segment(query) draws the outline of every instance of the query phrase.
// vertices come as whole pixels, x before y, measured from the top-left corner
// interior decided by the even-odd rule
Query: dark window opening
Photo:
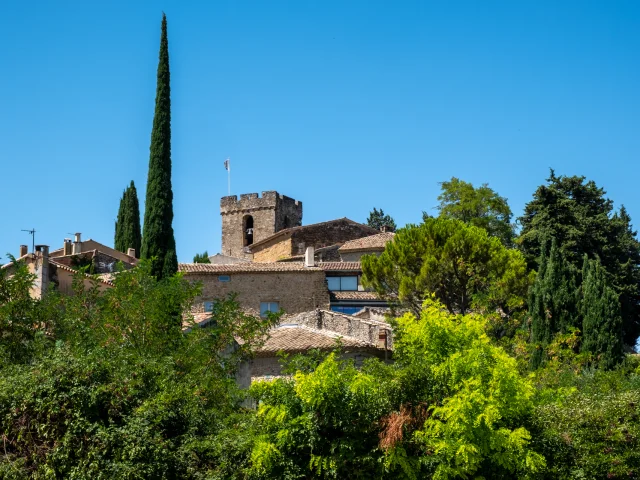
[[[289,217],[285,215],[283,223],[283,228],[286,229],[291,227]]]
[[[254,224],[253,217],[247,214],[243,219],[243,245],[246,246],[252,245],[254,237]]]

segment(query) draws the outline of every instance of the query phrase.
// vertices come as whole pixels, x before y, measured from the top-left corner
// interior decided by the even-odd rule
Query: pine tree
[[[171,129],[170,106],[170,81],[169,60],[166,17],[163,13],[160,45],[155,110],[151,140],[149,166],[146,197],[142,248],[141,255],[142,259],[157,258],[153,265],[152,273],[159,279],[173,275],[177,270],[177,260],[174,234],[172,226],[173,214],[172,202],[173,198],[171,182]]]
[[[132,180],[130,185],[124,192],[121,200],[115,227],[115,235],[114,248],[126,254],[129,248],[135,248],[136,258],[140,258],[141,240],[140,216],[137,192],[134,182]]]
[[[208,251],[205,250],[204,252],[200,254],[196,254],[193,259],[193,263],[202,263],[209,264],[211,263],[209,259]]]
[[[543,243],[542,251],[539,261],[540,267],[534,284],[531,290],[529,302],[529,310],[531,321],[532,342],[538,346],[532,358],[532,364],[535,369],[544,361],[546,348],[556,333],[566,333],[571,326],[579,326],[578,294],[576,286],[575,276],[557,244],[556,240],[552,239],[550,249],[548,240]]]
[[[583,270],[584,274],[582,287],[583,295],[581,308],[583,317],[583,336],[582,351],[591,353],[597,365],[606,369],[611,369],[621,362],[624,356],[623,345],[623,325],[619,298],[607,279],[607,275],[599,260],[588,260],[585,255]]]

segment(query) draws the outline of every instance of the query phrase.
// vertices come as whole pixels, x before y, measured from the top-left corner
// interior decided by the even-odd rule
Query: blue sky
[[[0,252],[17,254],[19,244],[31,241],[21,229],[36,228],[36,242],[60,247],[70,231],[112,245],[118,202],[126,185],[135,180],[143,207],[154,102],[161,13],[167,13],[172,81],[174,228],[180,261],[190,261],[196,252],[220,250],[219,198],[228,194],[224,158],[232,158],[232,194],[273,190],[304,201],[304,224],[344,217],[363,222],[374,205],[392,215],[400,225],[420,220],[422,210],[433,211],[441,182],[455,176],[476,184],[486,183],[508,199],[516,217],[553,166],[558,174],[583,174],[605,188],[617,206],[625,204],[637,226],[640,221],[640,201],[637,194],[640,144],[640,7],[639,1],[397,2],[351,1],[81,2],[7,1],[0,8],[0,160],[1,196]]]

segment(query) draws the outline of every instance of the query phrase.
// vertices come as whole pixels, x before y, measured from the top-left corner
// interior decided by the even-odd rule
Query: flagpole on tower
[[[228,156],[224,163],[226,169],[228,173],[228,194],[230,197],[231,193],[231,190],[230,185],[231,187],[230,172],[230,159]]]

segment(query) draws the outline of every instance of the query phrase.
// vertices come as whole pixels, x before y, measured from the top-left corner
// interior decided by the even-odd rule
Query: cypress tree
[[[570,326],[579,326],[578,292],[576,286],[575,276],[557,244],[556,240],[552,239],[550,249],[548,240],[543,243],[542,251],[539,261],[540,267],[535,281],[530,293],[529,308],[531,323],[532,342],[538,346],[532,358],[532,367],[537,368],[545,358],[545,349],[551,342],[555,334],[567,332]]]
[[[114,248],[124,253],[130,248],[134,248],[136,253],[136,258],[140,258],[141,240],[140,218],[139,205],[135,184],[132,180],[130,185],[124,192],[121,200],[115,227],[115,235]]]
[[[621,362],[624,356],[623,345],[623,323],[618,295],[610,285],[604,269],[598,260],[588,260],[585,255],[583,271],[584,272],[582,289],[583,293],[582,305],[583,325],[583,336],[582,351],[591,353],[595,359],[595,363],[604,369],[611,369]]]
[[[141,258],[146,259],[155,258],[151,272],[159,279],[172,275],[177,272],[177,261],[175,241],[172,225],[173,216],[171,176],[170,81],[169,61],[166,17],[163,13],[161,32],[161,38],[157,76],[157,84],[155,109],[151,139],[149,167],[147,185]]]

